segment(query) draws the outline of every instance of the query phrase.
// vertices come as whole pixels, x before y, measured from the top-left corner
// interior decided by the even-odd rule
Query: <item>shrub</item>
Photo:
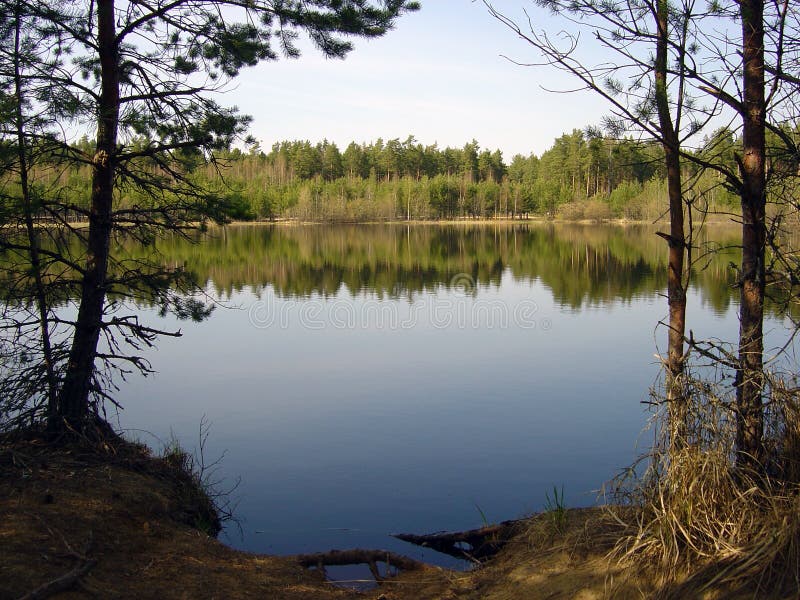
[[[584,218],[587,219],[598,222],[612,218],[612,213],[611,209],[607,203],[600,200],[590,200],[584,204]]]
[[[584,212],[585,204],[580,202],[568,202],[558,207],[557,214],[559,218],[566,220],[580,220],[584,218]]]

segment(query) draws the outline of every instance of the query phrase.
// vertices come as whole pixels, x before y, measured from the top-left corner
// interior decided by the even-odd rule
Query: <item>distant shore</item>
[[[656,221],[633,220],[621,218],[598,220],[587,219],[573,220],[557,218],[549,218],[538,215],[523,219],[506,217],[471,219],[472,218],[453,219],[370,220],[362,221],[315,221],[290,218],[247,220],[235,220],[225,224],[238,226],[253,225],[281,225],[285,226],[296,225],[434,225],[460,226],[517,225],[527,224],[551,225],[616,226],[620,227],[635,226],[647,226],[668,225],[667,218]],[[720,217],[704,221],[702,225],[711,226],[739,226],[731,217],[726,218]]]
[[[560,218],[550,218],[538,215],[525,218],[499,217],[495,218],[418,219],[404,220],[400,219],[380,220],[324,220],[316,221],[285,217],[273,219],[233,220],[221,225],[209,222],[208,227],[231,226],[252,226],[275,225],[285,226],[300,225],[331,226],[342,225],[421,225],[430,226],[434,225],[451,226],[483,226],[496,225],[503,226],[529,224],[544,225],[617,226],[615,227],[669,225],[666,218],[655,221],[619,218],[598,220],[588,219],[573,220]],[[702,222],[703,226],[740,226],[733,216],[715,216]],[[84,228],[90,226],[88,221],[69,222],[69,227]],[[62,223],[46,222],[37,222],[39,227],[57,227]],[[201,223],[193,223],[199,228]]]

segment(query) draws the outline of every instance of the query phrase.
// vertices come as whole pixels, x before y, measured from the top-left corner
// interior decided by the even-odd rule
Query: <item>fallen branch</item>
[[[97,564],[97,560],[93,559],[89,559],[79,566],[58,578],[44,584],[27,594],[19,598],[19,600],[40,600],[70,589]]]
[[[315,567],[325,575],[325,566],[341,566],[361,564],[367,564],[376,582],[380,583],[386,578],[381,576],[377,567],[377,563],[381,562],[401,571],[407,571],[422,570],[431,568],[426,564],[392,552],[380,550],[351,549],[353,550],[333,550],[326,552],[299,555],[295,557],[298,563],[307,568]]]
[[[457,558],[469,560],[478,564],[497,553],[514,534],[521,520],[509,520],[496,525],[487,526],[476,529],[458,532],[438,532],[430,534],[421,535],[405,533],[392,534],[395,538],[440,552]]]

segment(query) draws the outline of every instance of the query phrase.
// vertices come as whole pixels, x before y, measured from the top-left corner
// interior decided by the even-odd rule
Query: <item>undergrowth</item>
[[[660,403],[661,410],[655,416],[656,441],[650,453],[614,483],[613,504],[626,507],[628,530],[616,546],[611,556],[638,572],[647,571],[656,580],[659,598],[714,598],[735,595],[760,598],[796,598],[800,594],[800,392],[781,378],[770,378],[767,392],[765,441],[771,456],[758,472],[745,471],[735,463],[735,421],[733,412],[735,388],[687,378],[686,392],[689,403],[689,429],[685,440],[677,448],[669,445],[666,407]]]
[[[238,487],[238,482],[226,490],[221,487],[222,480],[217,477],[220,464],[224,455],[210,463],[206,462],[205,450],[209,434],[209,424],[204,417],[200,423],[199,444],[193,453],[184,449],[179,441],[173,436],[161,452],[161,460],[171,470],[174,477],[178,496],[177,504],[182,507],[181,520],[215,538],[222,529],[223,523],[230,521],[236,523],[234,516],[234,506],[231,500],[233,491]]]

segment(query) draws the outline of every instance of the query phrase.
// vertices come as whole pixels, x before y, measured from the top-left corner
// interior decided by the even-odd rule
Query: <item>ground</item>
[[[158,599],[264,598],[277,599],[336,598],[400,600],[491,599],[550,599],[651,598],[655,589],[646,576],[625,571],[607,558],[620,536],[620,525],[611,512],[603,508],[544,513],[525,521],[502,551],[483,568],[468,572],[454,572],[433,567],[404,573],[369,592],[341,589],[326,581],[318,571],[301,568],[293,558],[250,554],[229,548],[201,530],[214,529],[202,500],[187,492],[187,482],[167,460],[151,457],[144,447],[127,445],[98,452],[73,445],[58,447],[31,440],[0,443],[0,600],[26,597]],[[67,590],[58,592],[59,580]]]
[[[247,554],[232,550],[205,533],[185,523],[202,510],[186,506],[187,496],[170,476],[170,469],[145,454],[109,452],[99,456],[76,447],[53,450],[28,441],[0,449],[0,599],[18,598],[86,563],[85,559],[97,562],[71,591],[57,598],[265,598],[286,599],[347,597],[353,595],[329,586],[320,576],[282,558]]]

